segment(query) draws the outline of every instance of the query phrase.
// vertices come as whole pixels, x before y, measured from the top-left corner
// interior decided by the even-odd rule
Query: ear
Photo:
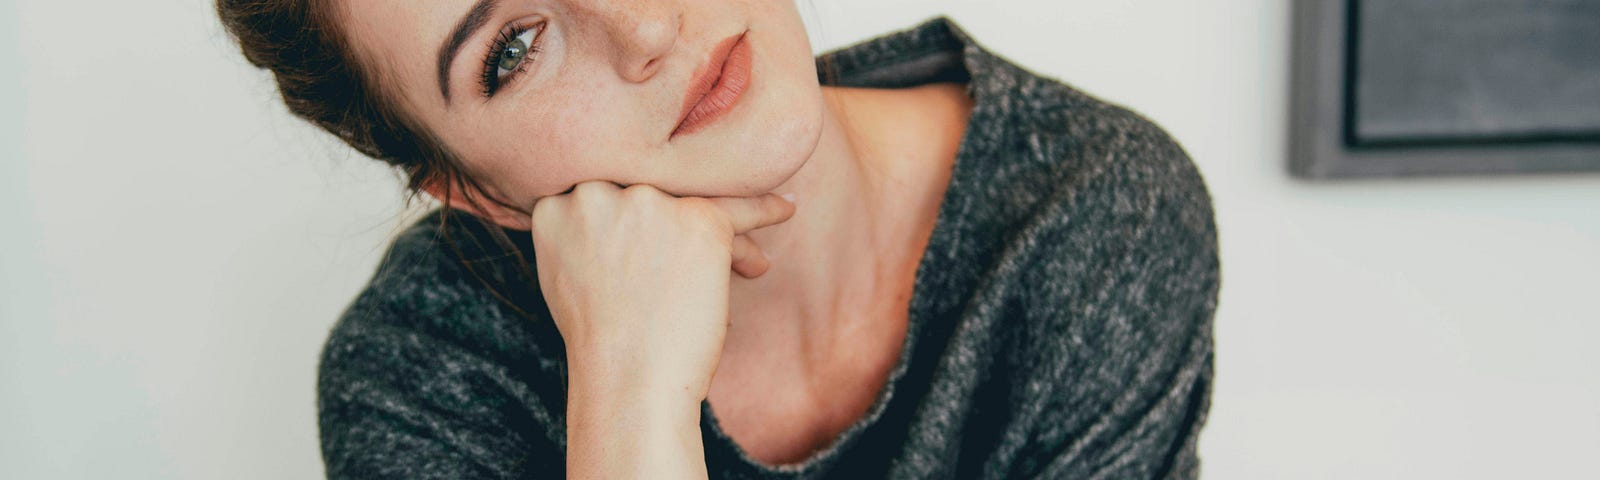
[[[531,218],[519,212],[497,204],[469,185],[464,192],[451,181],[436,177],[436,180],[424,183],[420,188],[426,193],[438,200],[448,208],[453,208],[490,221],[502,227],[525,231],[531,231]],[[482,209],[472,206],[475,201]]]

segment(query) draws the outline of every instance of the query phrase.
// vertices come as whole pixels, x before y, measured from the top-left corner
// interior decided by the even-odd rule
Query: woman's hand
[[[531,224],[540,288],[567,347],[567,472],[577,477],[650,476],[704,478],[706,474],[699,425],[700,402],[705,398],[722,349],[728,322],[729,268],[749,278],[764,273],[768,266],[762,252],[742,233],[787,220],[794,214],[794,205],[772,194],[748,198],[674,197],[644,183],[621,188],[611,182],[594,181],[577,184],[570,193],[540,198],[531,211]]]
[[[744,232],[786,221],[794,212],[794,205],[773,193],[755,197],[675,197],[644,183],[622,188],[608,181],[591,181],[577,184],[570,193],[540,198],[531,212],[532,233],[540,287],[566,345],[570,376],[590,375],[604,378],[570,379],[569,384],[586,381],[591,393],[669,395],[672,402],[696,407],[704,399],[719,358],[728,322],[729,269],[752,279],[767,271],[767,259]]]

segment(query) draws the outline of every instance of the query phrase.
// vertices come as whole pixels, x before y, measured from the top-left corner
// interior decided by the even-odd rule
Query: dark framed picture
[[[1600,0],[1294,0],[1289,153],[1291,173],[1306,179],[1510,173],[1600,171]]]

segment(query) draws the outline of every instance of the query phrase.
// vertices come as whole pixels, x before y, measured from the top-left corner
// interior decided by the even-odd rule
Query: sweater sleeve
[[[1189,158],[1160,132],[1129,155],[1143,157],[1107,168],[1127,170],[1085,179],[1055,205],[1032,270],[1037,277],[1036,338],[1036,361],[1049,366],[1040,368],[1034,379],[1048,388],[1031,429],[1026,471],[1039,478],[1194,478],[1198,476],[1197,438],[1207,416],[1213,371],[1212,323],[1220,281],[1214,221],[1209,196]]]
[[[352,309],[330,337],[319,366],[319,425],[327,477],[331,479],[478,479],[557,478],[564,476],[564,454],[542,434],[549,428],[531,416],[513,393],[522,387],[506,368],[458,345],[388,323],[372,321],[378,310]]]

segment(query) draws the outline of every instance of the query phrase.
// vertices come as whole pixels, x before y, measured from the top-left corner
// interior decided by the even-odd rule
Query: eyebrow
[[[456,25],[439,51],[438,60],[438,81],[441,93],[447,104],[450,104],[449,73],[449,67],[461,49],[467,39],[474,33],[485,25],[499,5],[499,0],[479,0]]]

